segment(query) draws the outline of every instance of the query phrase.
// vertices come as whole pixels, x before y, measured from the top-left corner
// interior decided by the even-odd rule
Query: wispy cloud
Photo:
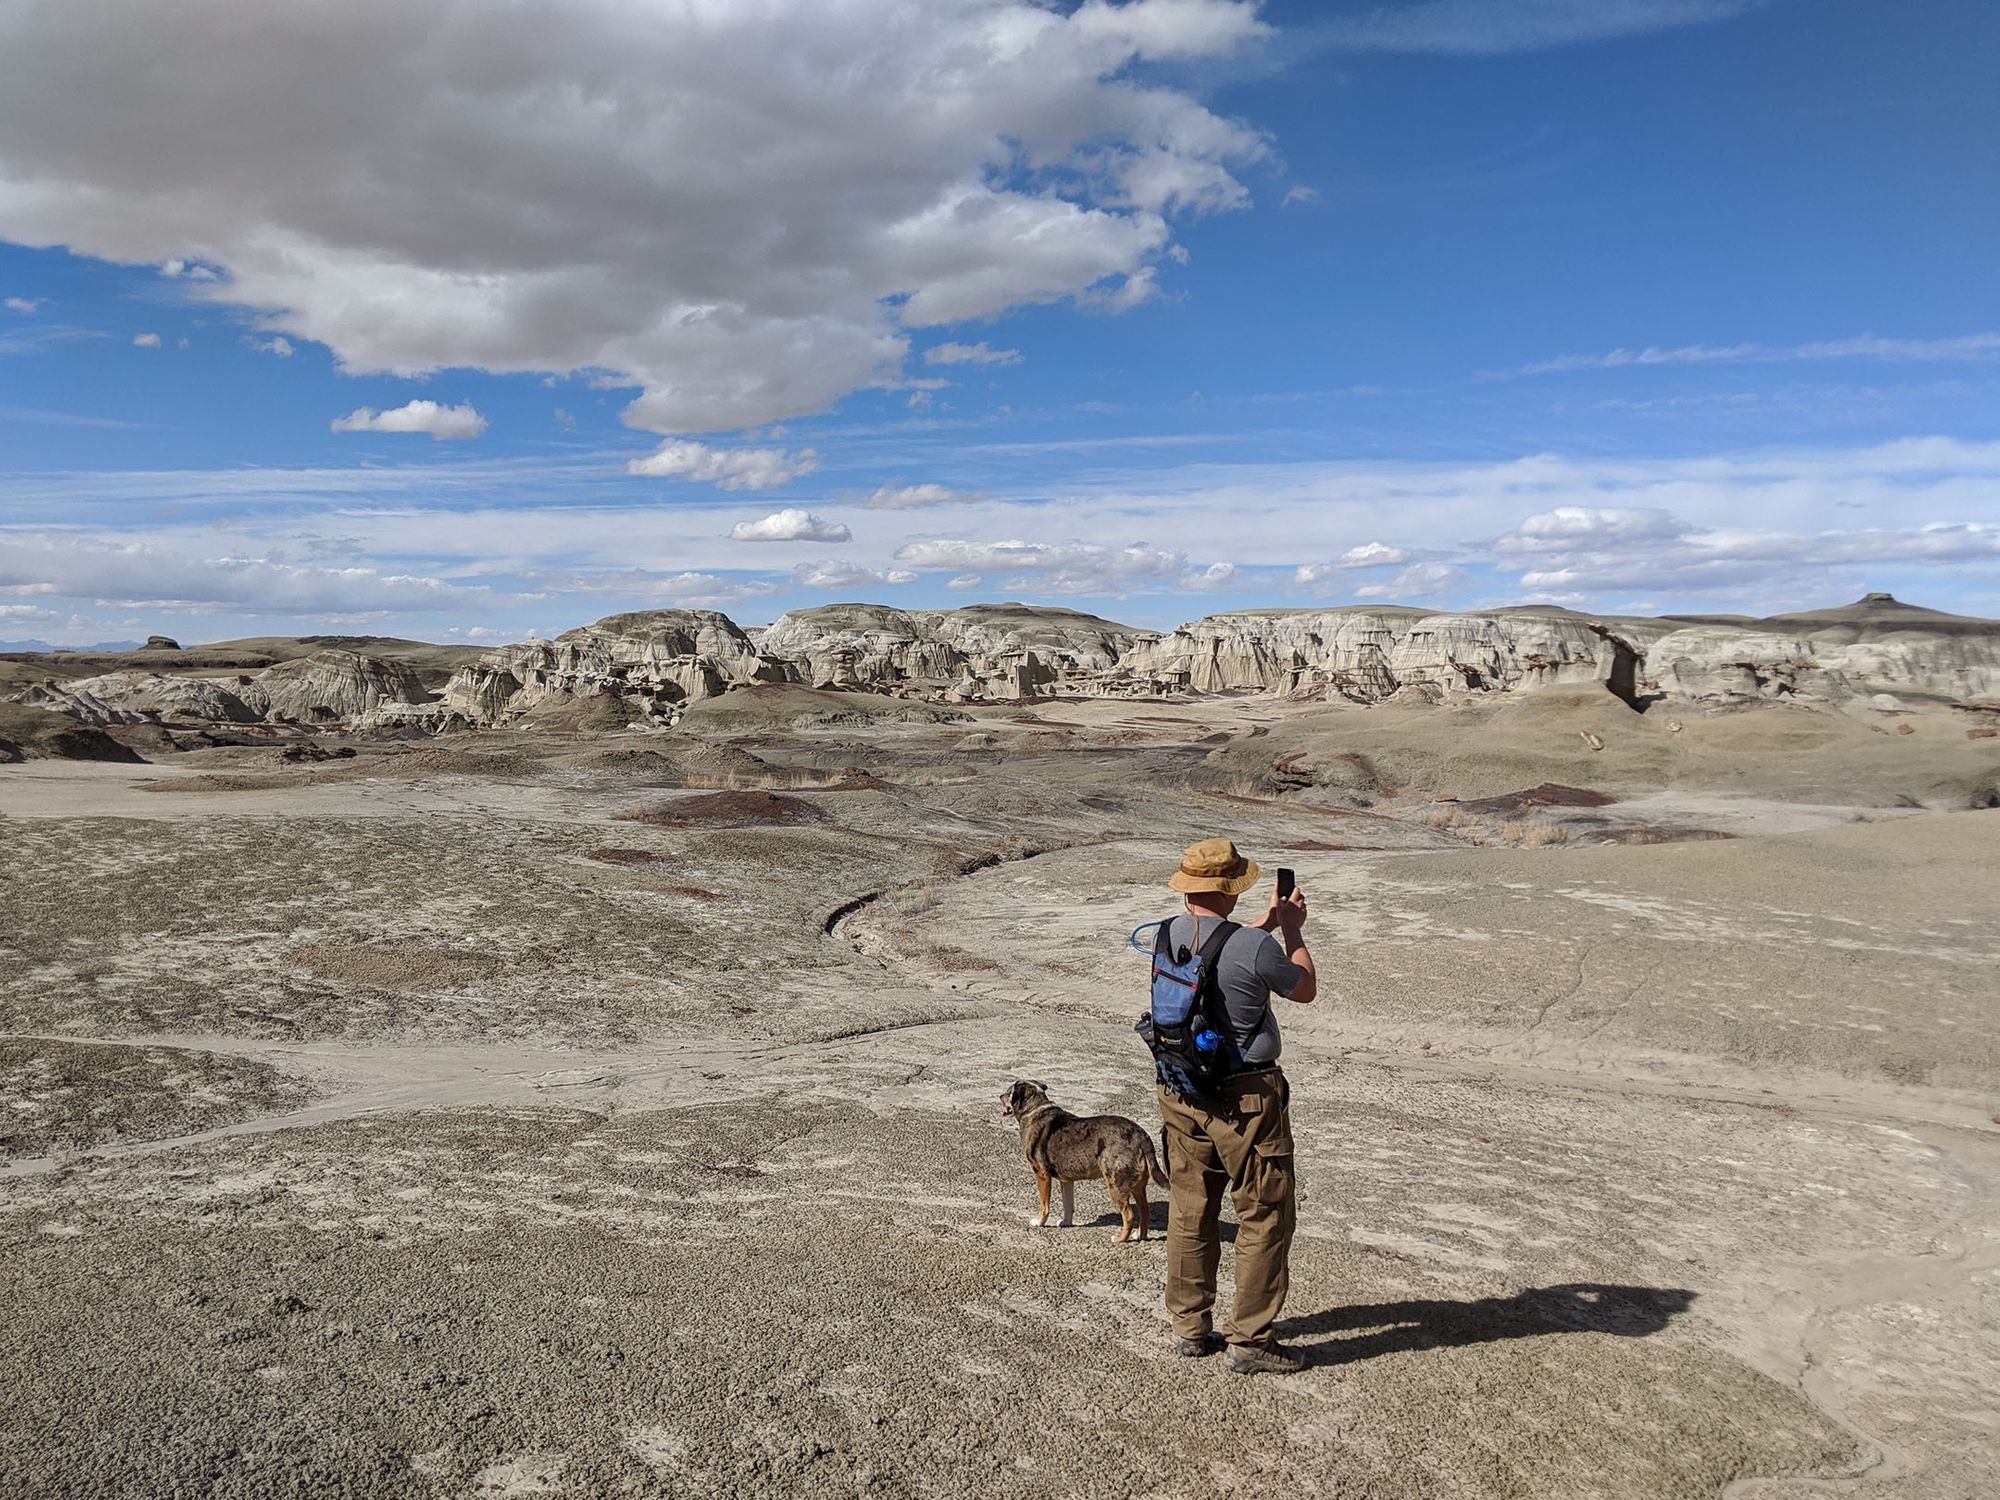
[[[878,569],[844,560],[828,560],[818,562],[798,564],[792,571],[792,582],[797,586],[818,590],[863,588],[874,586],[898,587],[916,583],[918,574],[907,569]]]
[[[957,491],[938,483],[924,483],[900,487],[882,486],[864,500],[865,508],[876,510],[905,510],[922,509],[945,505],[974,502],[985,498],[981,495]]]
[[[983,342],[973,344],[947,342],[928,349],[923,353],[924,362],[929,365],[950,365],[967,364],[985,366],[1003,366],[1021,363],[1024,356],[1016,349],[993,349]]]
[[[373,567],[327,568],[90,538],[0,532],[0,589],[126,603],[193,607],[244,606],[295,615],[395,612],[438,613],[476,608],[492,598],[488,588],[456,586],[432,577],[386,574]]]
[[[1609,370],[1638,367],[1784,363],[1852,359],[1872,359],[1903,362],[1975,361],[2000,355],[2000,331],[1933,339],[1894,338],[1869,335],[1788,345],[1749,343],[1668,347],[1622,348],[1596,354],[1570,354],[1526,364],[1513,371],[1488,372],[1488,378],[1512,375],[1530,376],[1586,370]]]
[[[17,296],[7,296],[1,304],[10,312],[25,316],[31,316],[37,313],[41,306],[41,300]]]
[[[94,428],[98,429],[139,430],[159,429],[166,424],[7,405],[0,407],[0,421],[31,425]]]
[[[133,337],[131,341],[135,347],[154,349],[162,348],[162,340],[159,334],[155,332],[143,332]]]
[[[1683,26],[1727,21],[1768,4],[1772,0],[1422,0],[1418,3],[1388,6],[1324,22],[1311,32],[1315,41],[1338,50],[1488,55],[1530,51],[1580,43],[1605,41]]]

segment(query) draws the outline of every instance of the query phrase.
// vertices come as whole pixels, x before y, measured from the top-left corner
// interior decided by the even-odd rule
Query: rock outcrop
[[[1165,692],[1184,687],[1186,682],[1149,675],[1131,664],[1133,644],[1153,637],[1124,626],[1079,612],[1014,604],[983,605],[948,611],[904,611],[878,605],[842,604],[790,612],[758,634],[757,648],[787,680],[822,688],[858,688],[964,701],[1070,694],[1107,696]]]
[[[16,697],[20,703],[64,713],[92,725],[137,724],[170,720],[215,723],[248,723],[263,717],[235,692],[212,679],[198,677],[178,677],[155,672],[121,671],[68,681],[52,681],[31,686]]]
[[[78,723],[75,717],[62,712],[15,703],[0,703],[0,765],[35,759],[61,759],[140,763],[144,757],[112,738],[99,726]]]
[[[239,685],[236,692],[262,719],[298,723],[365,723],[381,715],[386,707],[424,705],[431,697],[416,674],[405,665],[341,649],[328,649],[303,658],[280,662]]]
[[[134,668],[29,688],[19,699],[96,724],[203,721],[436,729],[522,722],[527,727],[672,726],[687,706],[752,682],[869,691],[934,702],[1003,701],[1045,696],[1145,697],[1234,692],[1371,703],[1397,698],[1600,688],[1640,707],[1663,698],[1712,706],[1784,698],[1894,711],[1919,703],[2000,699],[2000,623],[1950,616],[1874,595],[1845,608],[1760,620],[1733,617],[1601,618],[1543,605],[1448,614],[1392,605],[1218,613],[1158,635],[1073,611],[1006,604],[927,612],[853,603],[795,611],[752,633],[715,611],[665,610],[618,614],[555,638],[504,647],[453,673],[436,695],[408,663],[332,647],[245,674],[177,675]]]
[[[1405,687],[1430,687],[1450,694],[1611,682],[1622,662],[1626,682],[1637,676],[1633,621],[1615,628],[1569,611],[1534,608],[1463,614],[1439,614],[1394,606],[1336,608],[1312,611],[1242,611],[1209,616],[1137,646],[1128,665],[1135,671],[1183,679],[1194,692],[1261,691],[1294,697],[1379,702]]]
[[[1959,617],[1904,604],[1887,594],[1872,594],[1844,608],[1759,620],[1690,620],[1653,641],[1647,653],[1649,673],[1668,696],[1716,703],[1794,697],[1810,700],[1848,701],[1886,696],[1893,708],[1905,700],[1974,700],[2000,692],[2000,622]]]
[[[240,673],[220,678],[124,670],[81,679],[36,684],[17,696],[22,703],[63,712],[90,724],[199,723],[246,723],[349,724],[364,727],[394,719],[397,709],[422,713],[430,697],[415,674],[405,666],[342,650],[330,650],[277,664],[255,674]]]
[[[750,638],[722,613],[698,610],[663,610],[618,614],[568,632],[551,641],[508,646],[453,674],[443,692],[442,711],[486,725],[525,715],[551,698],[608,694],[630,701],[644,721],[671,724],[684,703],[718,695],[732,682],[785,680],[781,672],[764,662]]]

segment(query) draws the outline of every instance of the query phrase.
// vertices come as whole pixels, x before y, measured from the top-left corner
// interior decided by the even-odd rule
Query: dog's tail
[[[1152,1180],[1157,1186],[1170,1187],[1170,1175],[1166,1165],[1170,1160],[1167,1147],[1167,1132],[1163,1123],[1160,1134],[1160,1150],[1158,1156],[1150,1162]],[[1148,1141],[1148,1152],[1150,1158],[1153,1154],[1150,1141]]]

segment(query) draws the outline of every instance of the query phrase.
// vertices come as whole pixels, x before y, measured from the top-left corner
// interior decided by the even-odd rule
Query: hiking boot
[[[1211,1333],[1194,1338],[1181,1338],[1176,1340],[1175,1353],[1181,1357],[1192,1358],[1203,1357],[1215,1352],[1219,1344],[1217,1337]]]
[[[1247,1375],[1260,1373],[1289,1374],[1303,1370],[1306,1362],[1300,1354],[1275,1342],[1257,1345],[1247,1344],[1232,1345],[1229,1351],[1228,1366],[1232,1373]]]

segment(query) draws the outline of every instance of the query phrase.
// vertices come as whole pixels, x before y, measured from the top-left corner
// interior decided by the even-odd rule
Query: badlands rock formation
[[[711,610],[662,610],[617,614],[554,639],[507,646],[455,671],[435,694],[409,661],[342,648],[325,648],[251,672],[162,670],[162,653],[100,675],[36,683],[14,697],[97,725],[204,722],[444,729],[554,720],[585,705],[609,711],[607,720],[670,727],[688,704],[755,682],[870,691],[937,702],[1004,701],[1046,696],[1141,697],[1240,692],[1373,704],[1406,692],[1435,697],[1596,685],[1638,706],[1661,699],[1714,706],[1776,698],[1880,708],[2000,701],[2000,622],[1953,617],[1875,594],[1847,607],[1761,620],[1744,617],[1599,618],[1545,605],[1448,614],[1390,605],[1216,613],[1160,635],[1073,611],[1005,603],[931,612],[852,603],[795,611],[754,632]]]
[[[1389,605],[1213,614],[1162,636],[1073,611],[1006,604],[927,612],[851,603],[791,612],[748,634],[718,613],[662,610],[615,616],[552,641],[507,648],[452,678],[443,708],[476,724],[517,718],[555,695],[610,694],[626,700],[651,722],[672,723],[681,706],[753,680],[867,690],[940,701],[1010,700],[1037,696],[1152,696],[1239,691],[1372,703],[1411,689],[1431,696],[1599,685],[1635,704],[1662,697],[1712,704],[1789,697],[1835,703],[1871,699],[1966,701],[2000,697],[2000,623],[1949,616],[1874,595],[1846,608],[1769,620],[1595,617],[1544,605],[1450,614]]]
[[[628,700],[643,718],[670,723],[684,702],[716,696],[732,683],[784,679],[763,661],[748,636],[724,614],[701,610],[663,610],[617,614],[548,641],[509,646],[454,674],[443,692],[443,710],[482,725],[522,716],[551,700],[607,694]]]
[[[239,673],[217,677],[128,670],[68,681],[53,680],[32,686],[17,697],[22,703],[64,712],[93,725],[163,722],[345,724],[375,726],[402,716],[427,714],[430,695],[408,666],[336,648],[274,665],[255,674]]]
[[[1337,608],[1314,611],[1243,611],[1209,616],[1139,645],[1129,664],[1136,669],[1183,680],[1196,692],[1243,690],[1275,692],[1295,697],[1375,702],[1409,687],[1454,691],[1487,691],[1615,681],[1629,697],[1639,658],[1632,621],[1609,626],[1566,611],[1531,608],[1476,614],[1438,614],[1394,606]]]
[[[1186,687],[1185,682],[1134,665],[1134,645],[1154,637],[1082,612],[1015,604],[981,605],[954,610],[908,612],[877,605],[845,604],[789,612],[759,634],[758,649],[780,667],[786,680],[817,687],[849,687],[971,700],[1017,698],[1052,693],[1113,696],[1162,693]]]
[[[1851,606],[1763,620],[1728,618],[1690,621],[1653,641],[1647,652],[1651,673],[1669,696],[1712,701],[1786,696],[1839,700],[1886,695],[1901,699],[1982,700],[2000,695],[2000,622],[1961,617],[1904,604],[1887,594],[1870,594]]]

